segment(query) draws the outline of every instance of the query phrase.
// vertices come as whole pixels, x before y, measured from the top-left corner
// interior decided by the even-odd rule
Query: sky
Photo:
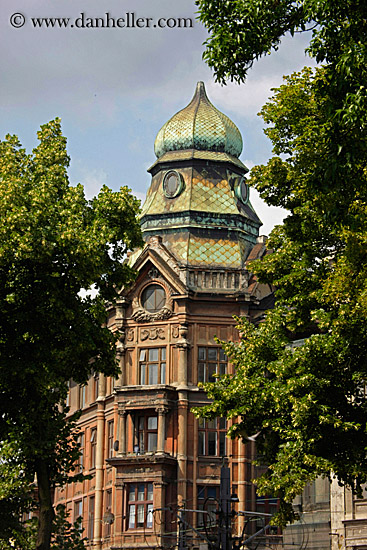
[[[241,160],[250,168],[257,164],[266,163],[271,154],[271,144],[263,133],[263,121],[256,115],[271,93],[271,88],[281,85],[283,76],[312,63],[304,53],[308,36],[285,37],[279,50],[256,63],[244,85],[230,84],[222,86],[215,83],[213,73],[202,60],[207,31],[196,18],[195,0],[1,0],[0,16],[0,140],[8,133],[17,135],[29,152],[37,143],[36,133],[41,125],[57,117],[61,117],[63,132],[68,140],[68,150],[71,160],[69,175],[72,184],[82,183],[89,199],[105,184],[115,190],[126,184],[143,201],[151,179],[146,170],[155,162],[154,141],[160,128],[170,117],[189,103],[193,95],[197,81],[204,81],[209,99],[220,110],[232,119],[241,131],[244,144]],[[281,222],[286,213],[280,209],[267,207],[252,189],[251,201],[263,224],[261,234],[268,234],[274,225]],[[69,18],[67,28],[38,27],[38,18]],[[177,18],[192,19],[192,27],[178,27]],[[110,27],[96,28],[97,17],[107,25],[108,19]],[[127,21],[132,26],[132,17],[139,21],[140,28],[127,27]],[[143,27],[149,17],[149,27]]]

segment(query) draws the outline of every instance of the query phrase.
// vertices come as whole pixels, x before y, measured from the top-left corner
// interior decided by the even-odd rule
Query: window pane
[[[165,293],[163,289],[164,288],[159,287],[156,289],[155,298],[155,306],[156,310],[159,310],[163,308],[165,304]]]
[[[197,487],[198,495],[198,499],[204,499],[205,497],[205,486],[199,485]]]
[[[161,360],[163,360],[163,362],[166,358],[166,348],[161,348]]]
[[[145,365],[141,365],[140,374],[140,381],[141,385],[145,385],[146,383],[146,370]]]
[[[159,348],[153,348],[149,349],[149,361],[158,361],[158,358]]]
[[[144,488],[145,488],[144,484],[139,484],[138,487],[138,500],[140,501],[144,500]]]
[[[135,484],[131,484],[133,485],[130,485],[129,490],[129,501],[135,501]]]
[[[209,429],[216,429],[217,427],[217,419],[215,418],[206,421],[206,427]]]
[[[137,527],[144,527],[144,505],[138,505],[137,510]]]
[[[144,430],[144,417],[139,417],[139,421],[138,426],[139,424],[139,430]]]
[[[206,454],[205,453],[205,433],[201,431],[199,431],[198,436],[198,453],[202,455]]]
[[[212,526],[215,525],[216,521],[216,515],[217,505],[214,503],[208,503],[207,510],[209,513],[208,517],[207,515],[207,520],[208,524]]]
[[[144,361],[146,357],[146,351],[148,350],[144,349],[140,351],[140,361]]]
[[[219,452],[220,456],[224,456],[226,453],[226,436],[225,432],[220,432],[219,435]]]
[[[157,417],[155,416],[151,417],[148,417],[148,430],[152,430],[157,429]]]
[[[206,359],[206,355],[205,354],[206,348],[202,347],[199,347],[198,350],[198,359],[200,360],[204,360]]]
[[[156,451],[157,447],[157,433],[148,433],[148,452],[151,452]]]
[[[153,526],[153,506],[152,504],[148,504],[147,509],[147,522],[146,524],[147,528],[152,528]]]
[[[226,418],[221,417],[219,420],[219,428],[222,429],[226,429]]]
[[[208,486],[207,491],[207,497],[210,498],[216,498],[217,490],[218,489],[214,486]]]
[[[208,365],[208,381],[211,382],[215,382],[216,378],[212,375],[216,374],[216,364],[210,363]]]
[[[210,361],[217,360],[218,354],[218,349],[216,348],[208,348],[208,360]]]
[[[143,307],[149,311],[154,311],[155,307],[155,293],[156,285],[151,285],[143,291],[142,299],[142,303]]]
[[[153,500],[153,483],[148,483],[147,486],[147,500]]]
[[[222,375],[226,374],[226,365],[227,367],[226,363],[220,363],[219,372],[220,375]]]
[[[161,384],[165,384],[166,378],[166,365],[165,363],[161,363],[161,378],[160,382]]]
[[[208,455],[211,456],[215,456],[217,453],[217,432],[208,432]]]
[[[149,385],[156,385],[158,382],[158,365],[156,364],[152,364],[150,365],[149,366]]]
[[[198,382],[205,382],[205,364],[203,363],[199,363],[198,368]]]
[[[204,514],[202,513],[198,513],[198,527],[202,527],[204,524],[204,520],[203,518]],[[203,510],[203,504],[198,504],[198,508],[199,510]]]
[[[223,349],[220,349],[219,352],[219,359],[220,361],[227,362],[227,357]]]
[[[134,528],[135,526],[135,505],[130,505],[129,508],[129,528]]]

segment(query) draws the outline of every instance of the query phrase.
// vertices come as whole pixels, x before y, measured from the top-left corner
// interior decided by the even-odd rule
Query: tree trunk
[[[46,462],[42,460],[38,460],[36,463],[36,470],[38,490],[39,508],[39,518],[37,539],[36,546],[36,550],[50,550],[51,537],[54,514],[48,468]]]

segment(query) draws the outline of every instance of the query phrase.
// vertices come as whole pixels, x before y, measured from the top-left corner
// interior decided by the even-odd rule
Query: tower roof
[[[198,82],[195,93],[189,105],[177,113],[167,121],[157,134],[154,146],[155,153],[158,159],[167,152],[191,149],[206,151],[213,151],[228,154],[238,158],[242,151],[243,144],[241,134],[237,127],[231,120],[212,105],[207,96],[203,82]]]

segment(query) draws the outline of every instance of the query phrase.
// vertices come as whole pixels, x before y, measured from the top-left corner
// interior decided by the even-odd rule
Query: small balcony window
[[[153,483],[137,483],[135,484],[130,484],[128,488],[128,529],[136,529],[141,528],[152,529],[153,525]]]
[[[165,384],[166,380],[166,347],[156,348],[140,349],[139,363],[140,383],[142,385],[150,385]]]

